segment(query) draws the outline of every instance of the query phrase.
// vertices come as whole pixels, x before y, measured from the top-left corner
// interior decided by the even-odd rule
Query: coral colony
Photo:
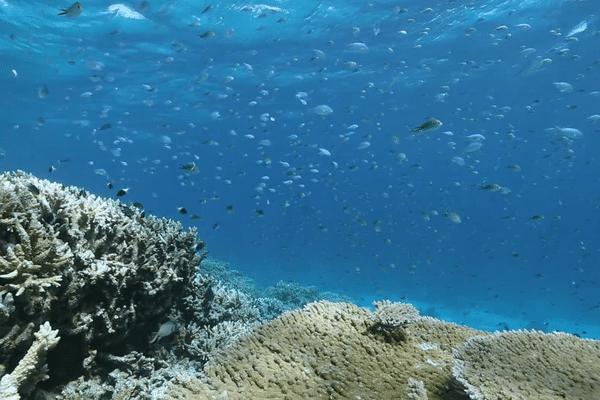
[[[370,399],[549,399],[553,398],[584,399],[600,398],[600,342],[562,333],[544,333],[537,331],[511,331],[492,334],[421,315],[410,303],[374,302],[375,312],[330,296],[319,297],[314,289],[281,283],[262,292],[236,277],[227,267],[206,258],[206,250],[193,229],[185,231],[178,222],[146,215],[137,208],[125,206],[118,201],[100,198],[76,187],[66,187],[19,171],[0,175],[0,398],[4,400],[33,399]]]

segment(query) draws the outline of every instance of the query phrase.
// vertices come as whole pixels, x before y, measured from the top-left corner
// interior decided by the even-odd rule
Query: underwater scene
[[[366,0],[277,0],[229,2],[166,0],[114,3],[96,0],[76,2],[0,0],[0,397],[4,399],[525,399],[600,399],[600,29],[596,0]]]

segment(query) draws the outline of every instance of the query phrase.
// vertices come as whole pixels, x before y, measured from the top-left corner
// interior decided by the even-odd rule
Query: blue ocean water
[[[600,177],[597,152],[600,142],[600,26],[594,1],[541,0],[441,1],[283,1],[216,3],[178,0],[122,3],[84,1],[80,16],[56,15],[71,3],[0,0],[0,165],[3,170],[22,170],[109,197],[142,204],[147,212],[177,220],[187,227],[196,226],[212,257],[224,261],[262,286],[291,281],[350,296],[363,306],[383,298],[412,302],[424,313],[481,329],[532,328],[563,331],[600,339]],[[437,129],[412,132],[431,118],[442,122]]]

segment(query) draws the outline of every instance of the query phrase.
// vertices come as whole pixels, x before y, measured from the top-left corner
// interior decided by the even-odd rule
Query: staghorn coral
[[[204,363],[218,350],[231,345],[237,339],[252,329],[256,325],[265,320],[262,310],[268,310],[268,301],[266,305],[263,299],[256,299],[249,295],[213,279],[212,277],[204,274],[199,274],[194,282],[197,296],[187,296],[186,303],[188,311],[194,317],[180,328],[178,340],[172,347],[173,352]]]
[[[125,207],[118,201],[97,197],[81,189],[39,179],[22,171],[0,174],[0,295],[2,299],[0,310],[0,359],[5,370],[14,369],[34,340],[34,327],[46,321],[60,331],[61,341],[48,357],[52,377],[56,383],[66,382],[84,374],[91,376],[105,373],[122,365],[128,354],[149,352],[151,333],[168,314],[176,312],[191,320],[192,314],[185,301],[186,297],[196,298],[194,276],[205,254],[196,254],[197,239],[195,230],[184,231],[180,223],[145,215],[142,211]]]
[[[471,399],[480,400],[513,399],[517,400],[560,399],[580,400],[600,398],[600,341],[580,338],[566,333],[556,332],[547,334],[540,331],[518,330],[520,331],[497,332],[485,337],[473,337],[452,351],[456,359],[452,373],[454,378],[463,386]]]
[[[262,299],[261,304],[257,304],[261,312],[261,319],[271,319],[279,315],[284,312],[303,307],[306,303],[322,300],[328,300],[332,302],[343,302],[354,303],[353,299],[349,297],[330,292],[318,292],[314,286],[306,287],[294,282],[285,282],[281,281],[276,284],[263,289],[257,287],[251,279],[243,275],[239,271],[230,268],[229,264],[225,262],[208,257],[203,260],[202,267],[203,274],[208,275],[214,279],[222,282],[226,282],[230,288],[234,288],[258,299]]]
[[[47,310],[50,302],[53,298],[51,294],[45,294],[47,288],[60,285],[62,269],[72,266],[73,254],[65,243],[56,238],[55,232],[51,229],[47,231],[39,220],[34,207],[35,198],[31,191],[30,186],[21,187],[13,185],[11,181],[1,180],[0,193],[0,251],[2,255],[0,259],[0,294],[12,293],[17,297],[24,295],[29,306],[27,310],[28,314],[32,314],[39,309]]]
[[[229,288],[221,283],[218,283],[212,287],[214,295],[209,308],[204,308],[204,319],[211,325],[227,321],[237,321],[254,322],[259,320],[260,316],[259,310],[254,306],[252,297],[236,289]]]
[[[372,312],[351,304],[321,301],[306,305],[303,309],[288,312],[269,322],[255,327],[251,333],[244,335],[230,347],[217,352],[205,367],[205,379],[177,379],[166,396],[176,399],[206,399],[225,398],[230,399],[267,398],[290,399],[337,399],[356,398],[367,399],[422,398],[427,393],[429,399],[468,399],[452,385],[451,369],[454,360],[449,349],[460,344],[470,336],[485,333],[430,318],[424,318],[408,326],[402,341],[391,341],[370,331]],[[421,344],[436,341],[437,346],[428,346],[426,351]]]
[[[0,293],[0,324],[4,324],[9,319],[10,315],[15,309],[14,304],[14,296],[10,293],[8,293],[3,296]]]
[[[198,274],[191,284],[193,288],[184,299],[185,310],[175,310],[164,317],[164,323],[153,326],[154,334],[149,336],[150,350],[144,353],[132,352],[123,356],[107,355],[91,350],[83,363],[90,378],[81,377],[64,386],[59,398],[64,400],[103,397],[117,399],[156,399],[165,397],[162,393],[166,390],[169,382],[196,377],[210,358],[216,353],[231,345],[274,312],[281,313],[277,305],[273,305],[270,299],[256,298],[231,287],[204,274]],[[115,369],[107,374],[93,376],[93,371],[99,363],[112,365]]]
[[[239,321],[225,321],[211,327],[205,327],[201,326],[196,323],[191,323],[182,329],[176,347],[181,347],[190,358],[206,362],[219,350],[229,347],[238,339],[252,330],[252,327],[258,324],[258,322],[250,323]]]
[[[59,330],[52,330],[49,323],[45,322],[34,335],[35,339],[32,345],[23,358],[18,364],[12,373],[3,376],[0,380],[0,398],[4,400],[19,400],[23,394],[26,398],[31,391],[35,388],[38,382],[48,379],[48,369],[45,363],[46,356],[48,351],[57,345],[60,339],[57,335]]]

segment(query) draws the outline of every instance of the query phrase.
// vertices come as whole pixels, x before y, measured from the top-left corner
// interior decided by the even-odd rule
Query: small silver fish
[[[579,129],[573,128],[563,127],[563,128],[556,126],[555,129],[564,137],[571,139],[579,139],[583,138],[583,134]]]
[[[61,9],[61,11],[58,15],[65,15],[69,18],[74,18],[81,14],[82,10],[83,12],[83,7],[81,3],[79,2],[75,2],[70,6],[66,9]]]
[[[158,332],[154,333],[149,343],[153,343],[165,337],[167,337],[179,329],[178,324],[174,321],[168,321],[160,326]]]

